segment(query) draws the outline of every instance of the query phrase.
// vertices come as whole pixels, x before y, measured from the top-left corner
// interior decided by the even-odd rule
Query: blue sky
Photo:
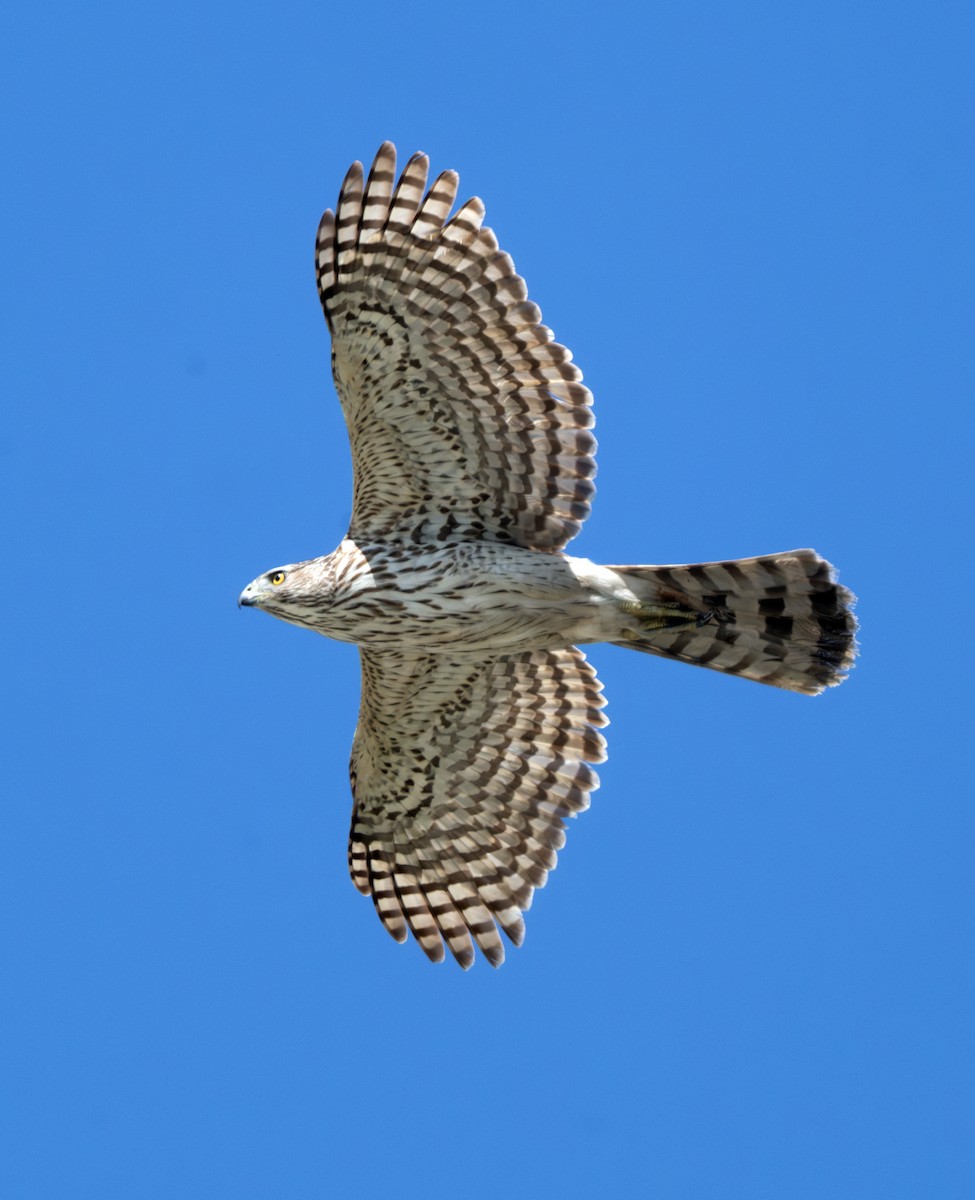
[[[974,1193],[971,741],[968,627],[972,372],[973,10],[969,4],[647,3],[607,7],[526,2],[433,10],[398,4],[102,3],[11,7],[3,17],[4,228],[2,485],[6,799],[0,810],[2,1191],[17,1198],[514,1197],[968,1198]],[[234,607],[238,590],[262,569],[329,551],[347,528],[351,473],[312,276],[313,231],[352,158],[369,158],[384,137],[458,170],[596,394],[601,469],[594,515],[572,550],[607,562],[690,561],[816,546],[860,596],[862,662],[846,685],[815,701],[602,646],[590,651],[610,698],[610,755],[592,809],[574,824],[558,870],[529,913],[527,942],[500,971],[430,966],[415,946],[396,947],[346,877],[347,761],[359,692],[356,651]]]

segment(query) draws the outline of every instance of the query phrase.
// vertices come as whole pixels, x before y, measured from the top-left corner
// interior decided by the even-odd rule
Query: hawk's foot
[[[651,631],[691,626],[698,627],[708,624],[711,620],[713,615],[710,610],[701,612],[681,603],[654,603],[635,601],[625,601],[619,606],[624,613],[636,617],[645,631]],[[638,632],[626,636],[639,637]]]

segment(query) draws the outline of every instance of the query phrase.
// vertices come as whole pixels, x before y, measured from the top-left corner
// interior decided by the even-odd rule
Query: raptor
[[[336,209],[323,215],[315,247],[319,293],[332,340],[333,375],[349,433],[355,473],[350,531],[333,554],[269,570],[244,588],[238,602],[360,648],[363,692],[351,756],[353,811],[348,855],[352,878],[397,942],[413,935],[430,960],[449,952],[466,969],[479,949],[494,966],[505,958],[500,930],[518,946],[534,890],[544,885],[565,839],[565,819],[585,809],[598,782],[593,766],[605,758],[602,687],[578,646],[606,641],[812,696],[842,681],[855,655],[853,600],[830,564],[810,549],[694,565],[602,565],[564,553],[590,511],[595,473],[592,398],[568,350],[554,340],[508,256],[500,250],[477,197],[456,208],[458,176],[445,170],[427,190],[428,159],[413,154],[397,182],[395,149],[383,144],[365,181],[361,163],[349,168]]]

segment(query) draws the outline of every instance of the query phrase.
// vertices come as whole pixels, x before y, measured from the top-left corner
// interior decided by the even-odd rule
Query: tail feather
[[[817,694],[842,682],[856,657],[856,620],[851,609],[856,597],[837,582],[835,569],[813,550],[803,549],[779,554],[732,561],[672,566],[616,566],[609,568],[625,579],[635,592],[653,602],[677,605],[692,618],[671,628],[644,630],[637,620],[618,645],[737,675],[804,694]]]

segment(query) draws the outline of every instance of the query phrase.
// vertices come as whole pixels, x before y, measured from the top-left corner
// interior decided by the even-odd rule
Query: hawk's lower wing
[[[494,966],[504,959],[498,925],[517,946],[525,933],[521,913],[529,907],[534,889],[543,886],[564,841],[564,819],[586,808],[599,779],[589,763],[603,761],[605,742],[596,728],[605,724],[600,684],[580,650],[534,651],[483,662],[465,662],[442,655],[378,653],[360,648],[363,677],[362,699],[351,764],[354,805],[349,852],[351,876],[361,893],[371,894],[383,924],[396,940],[403,942],[411,930],[431,961],[444,958],[444,943],[463,968],[473,963],[475,942]]]

